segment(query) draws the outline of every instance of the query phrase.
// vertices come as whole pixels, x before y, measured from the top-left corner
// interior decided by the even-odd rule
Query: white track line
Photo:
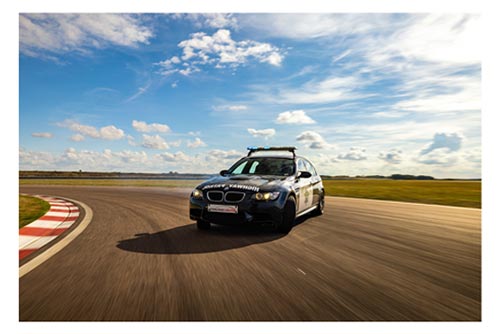
[[[83,232],[88,225],[91,221],[93,216],[93,212],[91,208],[85,204],[81,202],[72,199],[62,198],[77,204],[83,208],[83,212],[84,216],[82,220],[78,226],[67,235],[58,242],[51,247],[34,258],[19,268],[19,279],[25,275],[59,252]]]

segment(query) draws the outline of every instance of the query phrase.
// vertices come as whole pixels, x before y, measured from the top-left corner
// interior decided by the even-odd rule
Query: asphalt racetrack
[[[217,227],[209,231],[198,231],[188,216],[189,190],[153,188],[44,186],[21,186],[20,192],[68,197],[83,202],[92,208],[94,216],[86,230],[61,251],[20,279],[19,308],[20,321],[177,320],[243,320],[247,321],[302,320],[327,321],[394,320],[481,321],[481,210],[332,197],[327,197],[325,215],[301,218],[288,235],[278,234],[267,228]]]

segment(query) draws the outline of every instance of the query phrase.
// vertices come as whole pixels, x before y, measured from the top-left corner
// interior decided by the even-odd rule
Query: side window
[[[254,174],[256,169],[259,164],[259,161],[253,161],[251,165],[248,173],[250,174]]]
[[[301,159],[299,159],[298,162],[298,170],[301,171],[306,171],[307,169],[305,165],[303,160]]]
[[[316,170],[315,169],[309,161],[304,161],[306,165],[307,171],[308,171],[314,176],[318,175],[317,174]]]
[[[247,165],[248,161],[244,161],[246,162],[241,163],[237,168],[232,171],[232,174],[241,174],[246,165]]]

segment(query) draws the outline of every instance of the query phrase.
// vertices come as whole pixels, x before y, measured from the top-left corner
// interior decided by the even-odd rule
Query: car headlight
[[[203,195],[202,191],[198,189],[194,189],[192,193],[191,194],[192,197],[196,199],[200,199],[204,196]]]
[[[264,201],[275,200],[279,197],[280,193],[281,192],[262,192],[264,193],[258,192],[251,197],[254,199],[260,201]]]

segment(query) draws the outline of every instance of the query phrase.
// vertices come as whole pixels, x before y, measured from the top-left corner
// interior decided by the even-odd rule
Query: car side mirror
[[[226,176],[227,173],[228,175],[228,170],[222,170],[218,173],[222,176]]]
[[[301,178],[309,178],[313,175],[310,172],[306,171],[300,171],[298,177]]]

